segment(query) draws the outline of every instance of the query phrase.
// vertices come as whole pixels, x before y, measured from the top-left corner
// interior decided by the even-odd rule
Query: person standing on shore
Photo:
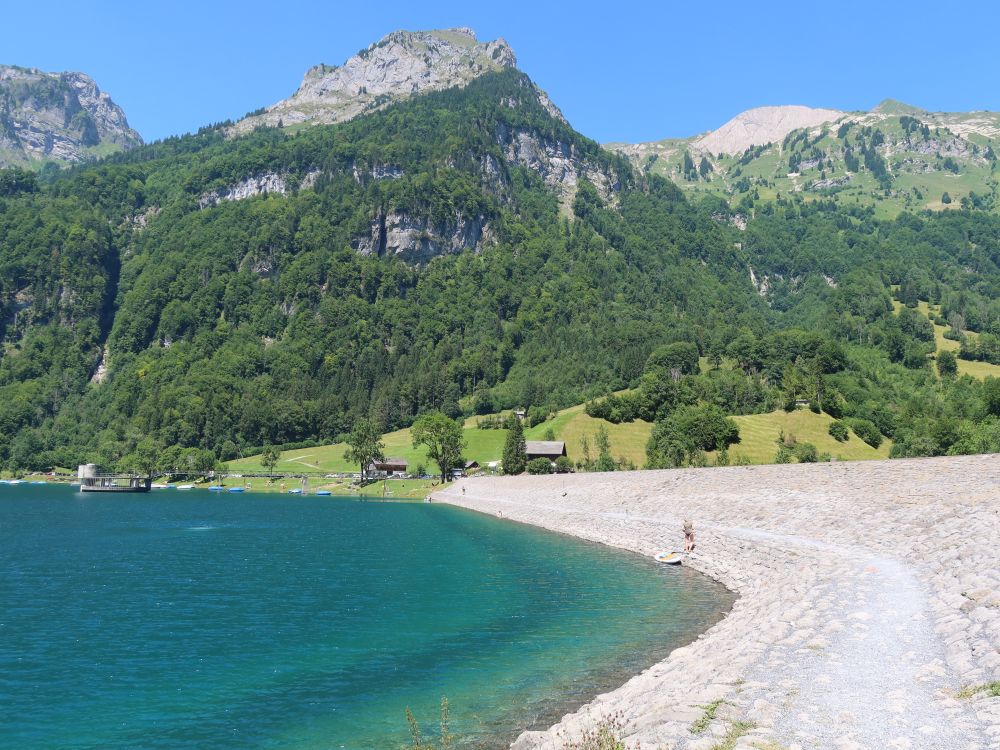
[[[693,524],[690,520],[684,520],[683,525],[683,531],[685,539],[685,547],[684,551],[688,553],[693,551],[695,547],[694,529]]]

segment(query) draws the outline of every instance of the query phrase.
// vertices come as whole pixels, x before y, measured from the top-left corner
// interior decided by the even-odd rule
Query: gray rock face
[[[568,210],[576,193],[577,184],[581,178],[592,182],[603,200],[614,202],[620,187],[620,180],[618,175],[603,170],[596,164],[582,157],[571,144],[540,137],[538,134],[521,130],[514,131],[502,126],[496,133],[496,141],[504,149],[507,162],[512,165],[520,165],[539,173],[548,188],[559,193],[564,210]]]
[[[223,202],[243,200],[261,195],[273,194],[284,195],[297,184],[299,190],[312,189],[320,173],[317,169],[309,172],[297,183],[293,182],[290,187],[289,182],[292,178],[288,175],[270,172],[248,177],[234,184],[205,193],[199,199],[199,208],[208,208]]]
[[[121,108],[87,75],[75,72],[61,73],[48,73],[34,69],[0,65],[0,166],[29,165],[50,161],[73,163],[84,161],[108,150],[128,149],[141,144],[142,140],[138,133],[131,129]]]
[[[272,173],[267,173],[247,178],[235,184],[202,195],[199,200],[199,208],[205,208],[216,205],[221,202],[241,200],[265,194],[285,194],[287,190],[286,181],[283,175]]]
[[[516,67],[516,56],[503,38],[488,42],[479,42],[471,28],[454,28],[445,30],[412,32],[404,31],[393,32],[338,66],[318,65],[309,70],[294,95],[267,108],[264,113],[245,118],[231,129],[234,134],[245,133],[259,125],[327,124],[346,121],[417,94],[460,86],[487,72]],[[561,117],[554,105],[539,91],[539,101],[554,115]]]
[[[373,220],[370,235],[356,239],[353,244],[354,249],[362,255],[397,256],[410,263],[425,263],[439,255],[457,253],[467,249],[479,249],[482,244],[493,241],[493,234],[485,216],[470,218],[459,215],[452,220],[434,224],[427,217],[415,217],[405,213],[391,212],[380,214]]]

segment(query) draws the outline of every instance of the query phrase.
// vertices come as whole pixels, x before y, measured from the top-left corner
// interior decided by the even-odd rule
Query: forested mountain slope
[[[667,179],[642,174],[553,115],[525,75],[510,69],[482,74],[463,87],[426,94],[344,123],[299,130],[263,128],[237,139],[211,128],[42,179],[18,170],[0,171],[0,298],[3,304],[3,355],[0,361],[0,459],[13,468],[124,462],[142,439],[229,460],[239,448],[310,440],[335,441],[364,415],[386,430],[406,426],[421,412],[436,408],[457,416],[460,402],[483,414],[513,406],[562,407],[632,385],[640,396],[607,417],[666,419],[678,408],[710,403],[729,413],[765,412],[791,397],[810,399],[826,411],[873,424],[904,454],[987,449],[997,441],[1000,394],[974,379],[938,378],[926,357],[934,345],[927,318],[893,314],[892,284],[908,306],[929,298],[955,320],[956,337],[970,327],[988,344],[999,329],[1000,219],[977,211],[879,222],[870,209],[786,200],[761,205],[749,220],[716,197],[690,202]],[[659,346],[686,342],[704,356],[734,361],[736,367],[697,377],[655,354]]]

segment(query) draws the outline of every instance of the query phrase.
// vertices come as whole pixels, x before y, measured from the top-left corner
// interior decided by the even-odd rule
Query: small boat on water
[[[329,490],[318,490],[316,493],[317,496],[329,496],[333,493]]]
[[[239,486],[236,486],[228,488],[228,492],[231,493],[241,493],[245,491],[243,487]]]
[[[658,562],[671,565],[679,565],[682,563],[683,553],[674,551],[670,552],[663,552],[659,553],[655,556],[655,560]]]
[[[16,479],[12,480],[9,480],[8,484],[13,485],[19,485],[24,483],[24,480],[21,480]]]
[[[170,485],[163,483],[152,483],[151,485],[151,489],[168,489]]]
[[[181,490],[189,490],[193,489],[194,485],[192,484],[182,484],[176,486],[176,489]]]
[[[288,490],[288,494],[302,495],[302,489],[300,488],[295,488]]]
[[[209,491],[214,492],[221,492],[225,490],[225,487],[217,485],[213,485],[208,488]]]

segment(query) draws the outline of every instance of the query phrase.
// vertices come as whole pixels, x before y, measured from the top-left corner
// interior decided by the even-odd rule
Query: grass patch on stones
[[[971,686],[967,686],[956,694],[956,698],[961,699],[970,699],[978,694],[985,693],[992,697],[1000,697],[1000,681],[993,681],[995,682],[986,683],[979,685]]]
[[[579,741],[563,743],[562,750],[626,750],[626,746],[621,738],[623,731],[623,726],[620,714],[603,718],[594,729],[585,731]]]
[[[747,721],[736,721],[731,723],[730,727],[725,736],[719,742],[712,746],[710,750],[733,750],[740,739],[756,727],[755,723]]]
[[[699,707],[703,709],[703,714],[689,726],[689,731],[694,734],[700,734],[707,730],[711,723],[715,718],[719,708],[724,702],[721,698],[705,705]]]

